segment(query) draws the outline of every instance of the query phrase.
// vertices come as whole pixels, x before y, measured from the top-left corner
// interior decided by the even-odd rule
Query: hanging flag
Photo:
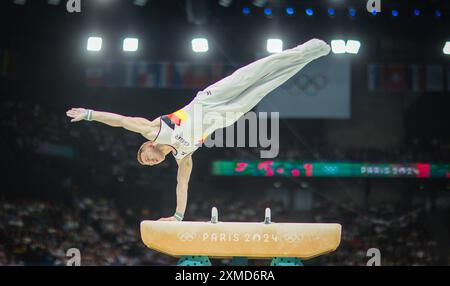
[[[381,86],[382,79],[382,75],[381,71],[384,67],[380,64],[369,64],[368,67],[368,90],[373,92],[377,91],[381,91],[383,90]]]
[[[400,91],[406,91],[408,88],[409,84],[409,80],[406,66],[402,64],[390,64],[387,68],[386,72],[383,78],[384,80],[386,90],[389,91],[395,92]]]
[[[158,88],[160,80],[161,74],[159,65],[151,64],[144,62],[138,64],[138,86],[141,87],[154,88]]]
[[[102,86],[104,83],[104,69],[101,67],[95,66],[91,66],[93,67],[88,67],[86,70],[86,84],[89,86]]]
[[[429,92],[442,92],[444,89],[444,84],[443,80],[444,78],[443,69],[442,65],[432,64],[434,65],[427,65],[426,74],[426,91]]]
[[[16,64],[17,54],[8,50],[0,49],[0,77],[9,78],[14,78],[16,75]]]
[[[126,64],[125,62],[124,70],[125,74],[124,75],[124,86],[127,87],[137,87],[138,77],[138,66],[133,62],[127,62]]]
[[[190,89],[202,89],[216,81],[223,78],[236,69],[236,66],[213,65],[182,63],[158,63],[136,62],[108,62],[98,66],[87,66],[85,72],[85,81],[88,86],[128,87],[155,88]]]
[[[424,92],[425,90],[425,83],[426,79],[425,74],[425,66],[422,64],[414,64],[410,66],[411,72],[411,90],[414,92]]]
[[[5,54],[5,50],[4,52],[1,48],[0,50],[0,77],[6,77],[6,67]]]
[[[188,87],[193,88],[206,88],[208,83],[210,83],[211,72],[210,67],[211,66],[205,65],[192,65],[190,68],[190,73],[189,71],[187,81],[186,83]]]
[[[447,91],[450,91],[450,65],[448,65],[447,68],[446,72],[447,78]]]

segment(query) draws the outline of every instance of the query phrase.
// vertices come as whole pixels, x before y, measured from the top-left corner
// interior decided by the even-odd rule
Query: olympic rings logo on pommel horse
[[[232,258],[232,265],[248,265],[248,259],[272,259],[271,265],[275,266],[294,265],[303,265],[301,260],[306,260],[335,251],[340,244],[341,236],[341,225],[333,223],[272,223],[271,218],[271,212],[269,208],[266,209],[264,221],[259,223],[255,222],[219,222],[217,208],[213,207],[212,211],[211,222],[182,221],[141,221],[141,234],[142,240],[146,246],[156,251],[180,258],[178,265],[182,266],[205,265],[211,265],[210,258]]]
[[[196,236],[197,235],[187,232],[179,232],[177,235],[178,239],[183,242],[190,242],[194,240]]]

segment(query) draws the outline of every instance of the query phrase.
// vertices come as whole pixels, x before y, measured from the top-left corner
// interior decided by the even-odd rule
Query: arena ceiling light
[[[280,39],[268,39],[267,42],[267,52],[272,53],[277,53],[282,52],[283,48],[283,41]]]
[[[203,53],[208,51],[209,50],[209,46],[208,41],[206,38],[194,38],[191,42],[192,46],[192,50],[196,53]]]
[[[264,10],[264,14],[267,16],[271,16],[272,14],[272,9],[270,8],[265,8]]]
[[[348,40],[346,44],[346,48],[345,49],[346,53],[355,54],[357,54],[358,53],[361,46],[361,45],[360,41],[352,40]]]
[[[355,8],[352,7],[348,9],[348,16],[351,18],[355,17],[357,13]]]
[[[100,37],[89,37],[87,43],[87,50],[90,51],[98,52],[99,51],[102,49],[102,38]]]
[[[312,8],[309,8],[305,9],[305,14],[308,16],[313,16],[314,14],[314,10]]]
[[[334,17],[335,15],[335,9],[333,8],[328,8],[327,12],[330,17]]]
[[[444,54],[449,55],[450,55],[450,41],[447,41],[444,46],[443,51]]]
[[[242,12],[244,15],[249,15],[251,11],[249,7],[243,7]]]
[[[332,40],[331,43],[331,48],[333,53],[338,54],[342,54],[346,53],[346,44],[344,40],[339,39],[337,40]]]
[[[287,7],[285,10],[287,15],[291,16],[295,14],[295,9],[292,7]]]
[[[130,52],[136,52],[138,49],[139,44],[139,40],[136,38],[125,38],[123,42],[123,51]]]

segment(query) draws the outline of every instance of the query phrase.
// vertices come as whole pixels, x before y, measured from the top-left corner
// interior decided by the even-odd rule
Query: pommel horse
[[[177,266],[211,266],[210,258],[232,258],[232,265],[248,265],[248,259],[272,259],[270,266],[299,266],[303,265],[302,261],[335,251],[340,244],[341,236],[341,225],[330,223],[272,223],[271,218],[271,212],[268,207],[265,212],[265,220],[261,223],[237,222],[219,222],[217,208],[213,207],[210,222],[199,222],[187,221],[183,222],[142,220],[140,227],[142,240],[147,247],[162,253],[179,258]]]

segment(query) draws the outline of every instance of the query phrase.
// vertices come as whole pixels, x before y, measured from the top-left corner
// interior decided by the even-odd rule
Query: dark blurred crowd
[[[83,198],[75,200],[73,204],[67,205],[59,203],[25,201],[12,203],[2,202],[0,212],[0,244],[2,248],[0,252],[0,264],[5,265],[66,265],[67,258],[65,253],[72,248],[78,248],[81,253],[82,265],[138,265],[146,262],[150,264],[157,263],[157,259],[152,257],[152,252],[147,252],[139,241],[139,233],[136,225],[126,223],[127,213],[121,215],[112,202],[104,199]]]
[[[319,222],[328,222],[332,221],[339,222],[343,227],[341,248],[332,255],[323,257],[328,265],[341,265],[352,266],[356,265],[363,266],[370,259],[367,255],[368,250],[374,248],[379,250],[381,255],[381,264],[385,266],[400,265],[410,265],[414,266],[435,265],[439,264],[439,248],[429,229],[430,217],[424,209],[409,208],[404,206],[386,205],[375,207],[365,210],[351,204],[343,204],[338,206],[321,200],[314,206],[314,221]]]
[[[145,247],[141,241],[138,227],[141,220],[148,218],[149,210],[119,209],[112,200],[104,198],[83,197],[74,199],[70,204],[40,201],[0,201],[0,265],[66,265],[67,260],[66,251],[74,247],[81,251],[81,265],[175,265],[176,259],[158,253]],[[373,207],[368,210],[359,209],[351,205],[337,205],[318,199],[309,214],[288,211],[280,202],[263,200],[234,200],[225,196],[214,203],[219,209],[219,220],[224,221],[236,221],[259,222],[263,220],[261,210],[269,205],[277,222],[289,222],[302,221],[308,215],[312,217],[311,222],[337,222],[343,226],[341,245],[335,252],[320,257],[320,261],[311,265],[365,265],[369,258],[365,255],[370,248],[380,249],[382,265],[438,265],[439,250],[427,227],[427,215],[424,210],[400,208],[393,205]],[[189,220],[202,221],[209,221],[211,204],[200,199],[192,199],[188,205]],[[228,265],[230,260],[213,260],[213,265]],[[267,265],[269,261],[255,261],[256,265]]]

